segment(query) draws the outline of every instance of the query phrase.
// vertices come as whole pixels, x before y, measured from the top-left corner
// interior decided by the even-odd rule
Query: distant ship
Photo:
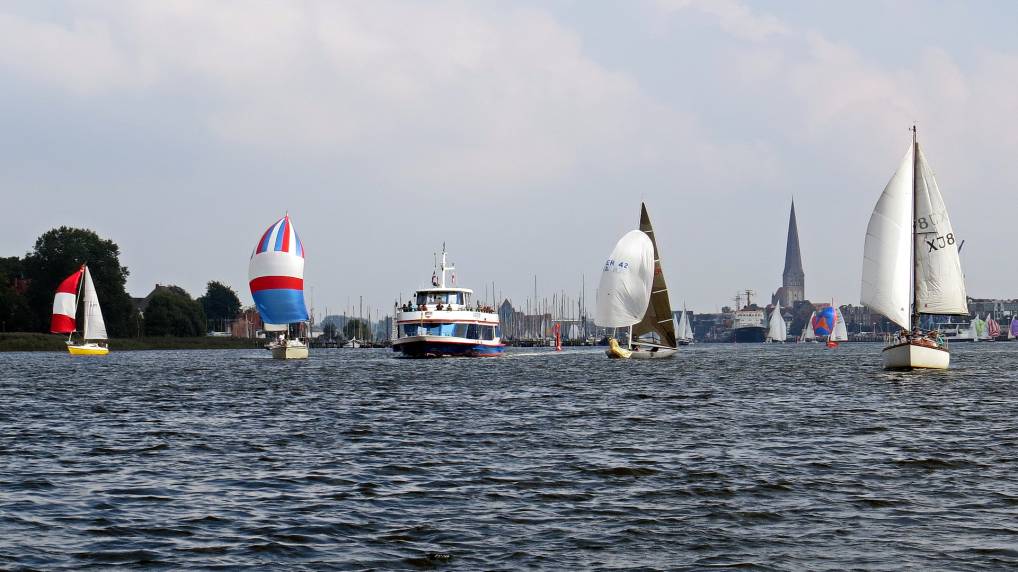
[[[751,295],[755,293],[746,289],[746,305],[741,309],[735,311],[732,324],[732,338],[735,343],[761,343],[765,341],[767,330],[765,323],[765,310],[751,303]],[[736,295],[736,308],[741,301],[741,296]]]

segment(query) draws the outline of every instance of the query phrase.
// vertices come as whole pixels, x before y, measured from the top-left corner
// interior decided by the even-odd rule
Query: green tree
[[[241,304],[237,295],[233,289],[217,281],[210,281],[207,285],[206,293],[198,299],[208,320],[215,322],[234,319],[240,312]]]
[[[136,312],[125,287],[128,269],[119,264],[119,247],[113,241],[100,238],[96,233],[90,230],[63,226],[46,232],[37,239],[33,250],[24,258],[24,274],[31,282],[26,298],[34,317],[34,329],[48,330],[52,305],[53,294],[58,284],[82,265],[87,263],[94,282],[108,332],[113,337],[124,337],[131,334]]]
[[[344,328],[344,333],[346,338],[349,339],[357,338],[358,340],[362,340],[368,337],[369,333],[369,328],[366,321],[361,319],[351,319],[346,324]]]
[[[196,301],[182,288],[175,286],[171,286],[152,295],[146,308],[144,318],[144,327],[146,336],[172,336],[185,337],[200,336],[205,334],[205,316],[201,305]]]
[[[0,258],[0,331],[32,331],[35,320],[25,296],[15,289],[14,284],[15,279],[23,278],[23,263],[18,257]]]

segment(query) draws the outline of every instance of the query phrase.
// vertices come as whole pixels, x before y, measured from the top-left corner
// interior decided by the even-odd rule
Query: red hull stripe
[[[303,290],[303,279],[299,278],[282,276],[264,276],[250,280],[250,288],[252,292],[256,292],[265,290],[286,289],[299,290]]]
[[[76,322],[74,318],[61,314],[53,314],[51,322],[51,332],[61,334],[73,332],[76,328]]]

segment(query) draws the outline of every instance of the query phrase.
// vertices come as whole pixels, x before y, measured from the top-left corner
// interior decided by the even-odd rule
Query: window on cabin
[[[479,328],[478,324],[469,324],[467,329],[467,333],[466,337],[470,339],[479,339]]]
[[[487,340],[493,340],[495,336],[495,327],[488,325],[481,325],[480,328],[481,337],[478,339]]]
[[[468,324],[454,324],[454,331],[453,336],[463,338],[468,337],[467,334],[468,328]]]

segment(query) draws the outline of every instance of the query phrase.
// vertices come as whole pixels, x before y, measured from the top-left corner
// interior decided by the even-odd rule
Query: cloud
[[[716,18],[721,29],[733,36],[745,40],[759,42],[774,36],[779,36],[788,33],[788,29],[782,21],[772,15],[766,14],[756,14],[742,3],[735,0],[657,0],[658,6],[666,12],[675,12],[685,10],[695,10]]]

